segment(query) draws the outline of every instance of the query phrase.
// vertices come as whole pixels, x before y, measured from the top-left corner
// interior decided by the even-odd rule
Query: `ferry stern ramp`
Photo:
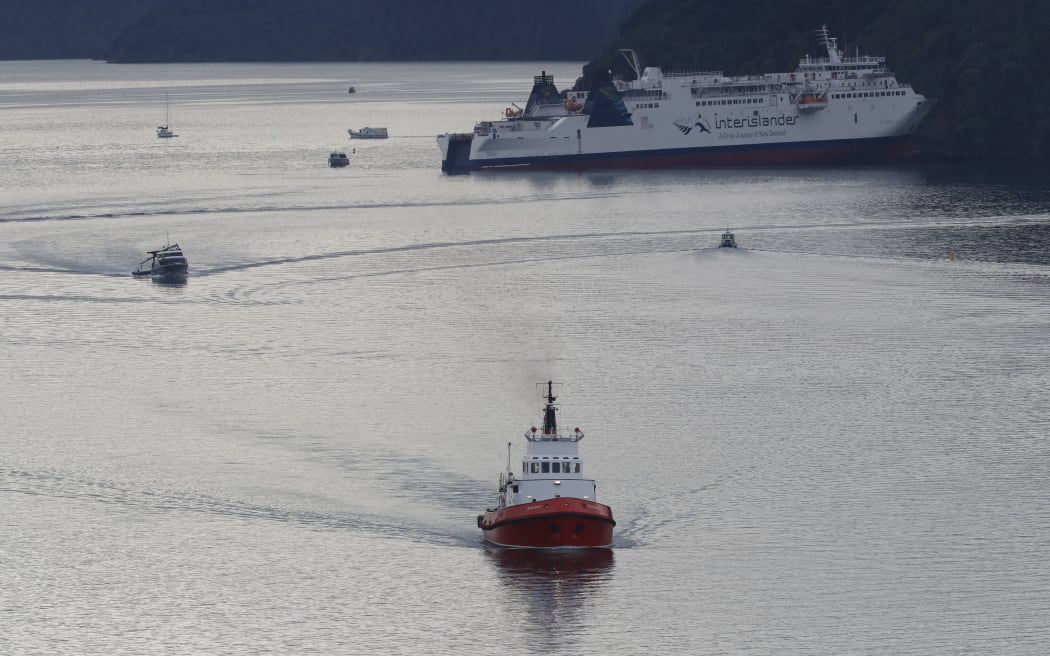
[[[473,167],[470,160],[472,142],[474,135],[470,133],[447,133],[436,137],[443,154],[441,168],[444,173],[462,173],[469,172]]]

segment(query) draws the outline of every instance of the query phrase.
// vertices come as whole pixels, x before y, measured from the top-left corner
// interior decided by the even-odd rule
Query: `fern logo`
[[[687,118],[680,118],[673,121],[673,125],[681,131],[685,135],[690,134],[694,129],[701,133],[711,133],[710,127],[707,121],[699,113],[695,119]]]

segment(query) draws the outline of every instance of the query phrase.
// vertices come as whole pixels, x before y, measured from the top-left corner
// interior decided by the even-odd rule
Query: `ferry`
[[[570,548],[611,547],[614,523],[611,507],[597,502],[595,480],[585,478],[578,445],[585,435],[578,427],[569,434],[558,430],[553,382],[548,380],[542,432],[534,426],[524,434],[526,444],[520,474],[515,474],[510,463],[510,443],[508,443],[508,469],[500,475],[497,503],[476,518],[486,541],[495,546],[523,548]]]
[[[620,50],[636,76],[632,81],[612,80],[586,91],[559,91],[546,71],[536,77],[524,110],[509,106],[498,119],[479,121],[470,133],[446,133],[437,136],[444,172],[453,173],[493,168],[538,169],[649,168],[683,166],[733,166],[886,161],[914,154],[909,138],[934,104],[895,77],[882,56],[846,56],[824,25],[816,32],[826,57],[804,56],[794,72],[728,77],[720,71],[665,73],[658,66],[641,69],[636,52]]]

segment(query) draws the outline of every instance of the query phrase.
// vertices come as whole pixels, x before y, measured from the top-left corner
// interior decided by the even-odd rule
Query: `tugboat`
[[[169,244],[160,249],[146,252],[151,256],[141,262],[132,273],[132,277],[144,278],[148,277],[161,282],[185,282],[188,272],[188,262],[178,244]]]
[[[513,473],[510,463],[510,443],[508,443],[508,470],[500,475],[497,505],[476,518],[486,541],[499,547],[534,548],[606,548],[611,546],[614,522],[611,507],[596,502],[596,488],[594,480],[584,478],[578,446],[585,434],[577,427],[572,433],[560,433],[557,427],[555,399],[552,381],[548,381],[542,433],[534,426],[523,435],[527,441],[520,478]]]
[[[721,236],[719,248],[737,248],[734,235],[727,229]]]

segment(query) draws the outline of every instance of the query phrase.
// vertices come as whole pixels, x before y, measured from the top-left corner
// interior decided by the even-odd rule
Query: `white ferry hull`
[[[465,157],[466,152],[457,152],[456,145],[452,145],[453,157],[443,159],[442,170],[451,173],[485,169],[579,170],[598,169],[765,166],[821,164],[854,164],[896,161],[912,157],[916,152],[908,137],[863,140],[853,139],[774,144],[755,144],[652,150],[618,151],[599,153],[552,155],[530,155],[514,157],[482,158]]]
[[[929,110],[929,103],[920,96],[906,107],[907,97],[881,97],[877,99],[892,107],[858,107],[846,100],[831,102],[825,111],[804,114],[793,108],[786,114],[777,112],[774,104],[767,109],[749,109],[759,114],[707,112],[686,106],[679,113],[670,108],[647,112],[633,111],[634,126],[587,128],[587,116],[570,116],[558,121],[543,121],[537,130],[534,122],[523,119],[493,122],[487,133],[439,135],[443,170],[451,172],[503,167],[548,169],[645,168],[688,166],[734,166],[864,162],[909,157],[913,152],[909,136]]]

